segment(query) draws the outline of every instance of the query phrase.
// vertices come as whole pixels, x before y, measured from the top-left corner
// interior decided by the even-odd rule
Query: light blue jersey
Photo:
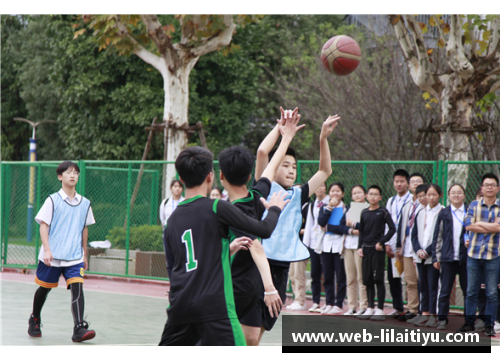
[[[277,225],[273,233],[269,239],[263,239],[262,243],[266,254],[267,258],[275,261],[294,262],[308,259],[310,255],[308,250],[299,238],[299,233],[302,225],[301,200],[302,188],[296,187],[286,190],[275,182],[272,182],[272,186],[267,200],[269,201],[273,194],[282,191],[287,193],[285,200],[292,199],[281,212]],[[267,216],[267,209],[263,215],[262,220]]]
[[[63,200],[59,193],[55,193],[49,196],[53,203],[53,214],[49,232],[49,245],[54,259],[66,261],[71,261],[80,259],[83,255],[82,236],[90,206],[90,201],[83,196],[79,204],[74,206],[69,204]]]

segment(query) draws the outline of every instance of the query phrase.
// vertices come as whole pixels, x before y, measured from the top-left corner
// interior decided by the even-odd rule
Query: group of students
[[[376,184],[366,189],[361,185],[354,186],[351,191],[352,201],[358,203],[369,202],[361,213],[359,221],[353,221],[348,206],[344,204],[344,186],[339,181],[331,184],[326,195],[326,184],[317,189],[315,200],[304,206],[303,242],[309,249],[311,256],[311,287],[313,304],[309,311],[330,315],[353,315],[360,319],[383,320],[390,316],[416,325],[446,329],[452,289],[458,273],[464,298],[465,324],[456,332],[484,331],[487,336],[495,336],[495,331],[500,333],[500,292],[499,221],[500,203],[496,197],[499,190],[498,177],[492,173],[484,174],[476,199],[469,205],[464,204],[465,190],[461,184],[453,184],[447,191],[451,206],[445,207],[439,203],[443,193],[438,184],[425,184],[425,177],[419,173],[409,174],[406,170],[400,169],[393,173],[393,184],[397,194],[388,200],[385,208],[380,206],[383,191]],[[305,276],[307,260],[291,264],[291,282],[295,300],[287,308],[291,310],[305,310]],[[386,316],[384,312],[386,258],[387,262],[387,277],[393,301],[393,310]],[[339,222],[332,222],[332,210],[341,207],[343,215]],[[325,304],[320,308],[321,282],[322,273],[324,278]],[[405,313],[403,304],[402,279],[406,281],[407,309]],[[348,312],[342,310],[347,290]],[[375,306],[375,288],[379,305]],[[479,304],[479,318],[475,319]]]
[[[189,147],[180,152],[174,164],[180,180],[171,182],[171,196],[160,204],[160,217],[164,228],[163,237],[170,283],[168,315],[159,345],[258,345],[264,332],[273,328],[286,298],[286,288],[290,262],[309,259],[309,253],[299,238],[302,221],[301,208],[331,174],[331,157],[327,139],[341,117],[329,116],[322,126],[320,137],[320,162],[318,172],[302,187],[293,187],[297,174],[297,162],[295,152],[289,146],[294,136],[304,125],[298,126],[300,116],[297,109],[286,111],[282,111],[276,126],[260,144],[256,161],[250,151],[242,147],[229,147],[218,155],[220,170],[219,179],[227,194],[227,200],[217,197],[209,198],[214,180],[212,152],[200,147]],[[59,276],[63,275],[72,294],[72,309],[75,324],[72,339],[76,343],[95,338],[96,334],[84,319],[83,277],[88,265],[87,241],[88,235],[87,226],[95,223],[89,200],[75,192],[80,170],[73,162],[63,162],[57,169],[57,175],[62,184],[61,190],[47,198],[36,219],[40,224],[42,244],[35,281],[40,286],[35,293],[32,313],[29,319],[28,335],[41,338],[41,311],[50,290],[58,285]],[[252,189],[248,190],[247,185],[256,164]],[[278,148],[273,150],[280,134],[282,137]]]
[[[474,331],[478,298],[486,335],[493,335],[498,303],[500,206],[495,194],[500,190],[497,175],[485,174],[482,180],[483,199],[463,205],[465,193],[462,186],[454,185],[448,190],[452,205],[445,208],[438,203],[443,193],[437,184],[424,185],[424,176],[399,170],[394,173],[394,184],[397,194],[381,208],[382,190],[376,184],[366,190],[359,184],[350,192],[354,202],[369,201],[358,222],[352,219],[349,207],[343,203],[344,187],[340,182],[331,185],[326,196],[326,181],[332,172],[328,139],[340,117],[331,116],[323,123],[319,139],[320,151],[319,169],[306,184],[295,186],[297,158],[290,144],[297,131],[300,115],[295,111],[281,111],[281,118],[259,146],[256,158],[244,147],[230,147],[219,153],[220,180],[228,199],[209,198],[214,180],[212,152],[200,147],[188,147],[180,153],[174,164],[180,179],[171,183],[172,197],[162,202],[160,216],[164,229],[163,238],[170,282],[170,303],[160,345],[258,345],[264,332],[272,329],[285,302],[289,272],[296,297],[294,305],[303,306],[305,289],[299,279],[304,278],[305,263],[310,258],[314,305],[311,311],[326,314],[344,314],[342,309],[347,289],[349,308],[346,314],[365,319],[384,320],[383,308],[385,296],[384,278],[386,255],[389,263],[388,274],[394,309],[390,314],[401,320],[443,329],[446,325],[451,287],[457,273],[461,275],[462,290],[467,292],[465,307],[466,322],[459,331]],[[84,319],[83,277],[88,265],[87,227],[95,222],[89,200],[75,192],[80,170],[73,162],[63,162],[57,169],[57,175],[62,184],[61,190],[47,198],[35,219],[39,223],[42,243],[35,280],[39,287],[35,293],[28,335],[41,338],[41,311],[49,292],[63,275],[72,294],[72,309],[74,321],[72,341],[79,342],[94,338],[96,334]],[[408,311],[404,314],[401,278],[393,274],[393,264],[403,269],[408,293]],[[321,273],[325,276],[326,307],[320,308]],[[333,210],[342,208],[342,217],[339,223],[331,223]],[[252,189],[246,188],[256,164]],[[273,150],[281,134],[282,138],[277,150]],[[481,298],[480,283],[486,284]],[[439,306],[436,314],[436,299],[439,294]],[[375,288],[379,307],[375,308]],[[317,199],[308,202],[314,193]]]

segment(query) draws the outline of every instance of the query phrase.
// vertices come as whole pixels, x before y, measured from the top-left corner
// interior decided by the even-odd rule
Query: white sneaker
[[[496,333],[500,333],[500,323],[499,321],[495,321],[494,329]]]
[[[302,305],[298,304],[300,303],[295,303],[297,304],[290,306],[289,310],[298,311],[302,310],[306,310],[307,309],[306,306]]]
[[[370,320],[382,321],[386,319],[386,315],[384,314],[383,310],[377,308],[376,310],[375,308],[375,312],[370,318]]]
[[[342,309],[339,307],[338,306],[334,306],[328,313],[328,315],[338,315],[343,314],[343,309]]]
[[[286,309],[293,310],[293,309],[297,304],[298,306],[298,302],[294,301],[293,300],[292,304],[291,304],[287,306],[286,305]]]
[[[358,315],[357,318],[362,319],[362,320],[371,318],[371,316],[375,314],[375,310],[371,308],[368,308],[362,315]]]
[[[352,315],[356,316],[363,315],[366,311],[365,309],[360,309],[360,310]]]
[[[346,316],[350,316],[355,315],[355,311],[353,309],[349,309],[346,313],[342,314]]]
[[[327,305],[323,310],[321,313],[323,315],[330,314],[328,313],[332,310],[333,306],[329,305]]]
[[[397,318],[399,317],[401,313],[398,310],[394,309],[389,313],[388,312],[387,316],[393,318]]]
[[[309,312],[314,313],[321,313],[321,309],[319,308],[319,304],[315,303],[314,302],[312,306],[309,310]]]

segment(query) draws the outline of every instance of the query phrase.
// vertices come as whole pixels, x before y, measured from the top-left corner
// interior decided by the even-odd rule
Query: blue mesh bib
[[[78,205],[72,206],[62,199],[58,192],[49,196],[53,203],[53,215],[49,233],[49,245],[54,258],[58,260],[69,261],[77,260],[83,257],[82,235],[85,225],[87,216],[90,206],[90,201],[83,197],[81,201]]]
[[[263,239],[262,242],[267,258],[272,260],[288,262],[294,262],[308,259],[310,256],[309,252],[299,238],[299,233],[302,225],[301,202],[301,195],[302,189],[299,187],[293,187],[292,189],[286,190],[275,182],[272,182],[271,190],[268,199],[268,202],[273,194],[282,191],[287,193],[285,200],[292,199],[285,207],[280,214],[278,223],[273,233],[269,239]],[[267,209],[263,215],[263,220],[267,215]]]

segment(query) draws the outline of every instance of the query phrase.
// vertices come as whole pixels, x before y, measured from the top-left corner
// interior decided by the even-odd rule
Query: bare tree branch
[[[448,45],[446,49],[446,53],[449,65],[452,70],[460,75],[461,78],[465,80],[469,79],[472,75],[474,71],[474,68],[465,55],[464,48],[462,44],[462,34],[461,19],[459,15],[451,15],[450,34]]]
[[[490,40],[488,52],[488,56],[491,56],[496,53],[500,51],[500,15],[494,18],[491,23],[490,32]]]
[[[216,36],[211,38],[206,38],[202,41],[203,45],[197,47],[191,50],[191,53],[198,57],[226,46],[230,44],[234,30],[236,29],[236,25],[234,22],[233,15],[224,15],[223,21],[226,26],[226,29]]]
[[[181,63],[177,50],[174,47],[170,39],[165,32],[163,28],[156,15],[140,15],[140,16],[146,27],[148,34],[155,44],[158,50],[161,55],[167,62],[169,70],[174,74],[179,67]]]
[[[163,74],[166,69],[165,62],[161,58],[147,50],[135,40],[133,36],[129,32],[126,25],[122,23],[118,18],[116,22],[119,31],[119,35],[128,38],[134,45],[134,53],[138,56],[144,61],[154,67]]]

